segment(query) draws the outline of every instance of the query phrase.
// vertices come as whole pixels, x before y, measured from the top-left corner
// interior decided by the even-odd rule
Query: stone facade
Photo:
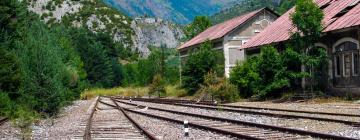
[[[224,56],[225,76],[228,77],[232,68],[239,62],[245,60],[246,56],[244,50],[239,50],[243,44],[245,44],[252,37],[259,33],[263,30],[274,21],[279,17],[267,8],[265,8],[255,16],[251,18],[243,24],[239,26],[230,32],[220,39],[212,40],[211,41],[214,45],[214,50],[218,50],[223,52]],[[195,45],[184,49],[179,50],[182,61],[186,60],[189,52],[195,50],[200,45]]]
[[[344,29],[329,33],[323,36],[320,42],[315,45],[317,46],[326,48],[329,58],[328,68],[327,75],[326,80],[327,78],[327,88],[328,92],[337,95],[342,94],[352,94],[360,97],[360,51],[359,47],[360,37],[360,26]]]

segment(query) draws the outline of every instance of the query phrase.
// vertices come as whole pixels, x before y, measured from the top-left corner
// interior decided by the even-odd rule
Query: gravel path
[[[132,101],[132,103],[136,103],[142,105],[160,108],[171,110],[175,110],[185,112],[194,113],[212,116],[238,120],[252,122],[256,123],[273,125],[293,128],[318,132],[327,133],[343,136],[351,137],[356,138],[360,138],[360,127],[354,127],[338,123],[325,122],[305,119],[290,119],[271,117],[264,116],[258,115],[245,114],[229,112],[220,111],[203,109],[192,108],[188,107],[184,107],[169,105],[165,105],[153,103],[149,103],[136,101]]]
[[[230,140],[235,139],[230,137],[206,131],[190,127],[189,132],[189,137],[184,137],[184,135],[183,126],[181,125],[153,118],[140,115],[133,113],[129,113],[129,115],[139,123],[143,128],[151,133],[161,140],[175,140],[173,139],[180,140]]]
[[[9,139],[13,140],[17,140],[21,139],[21,137],[20,130],[17,128],[13,127],[11,122],[9,121],[7,122],[6,122],[0,126],[0,140],[7,140]]]
[[[204,119],[196,117],[189,116],[177,114],[166,112],[149,109],[148,110],[138,109],[131,109],[133,110],[137,110],[141,112],[145,112],[151,114],[160,116],[167,117],[171,116],[172,119],[181,120],[187,120],[192,123],[208,126],[215,128],[222,129],[226,129],[233,132],[235,130],[245,129],[248,131],[244,132],[236,131],[238,133],[246,135],[250,135],[258,138],[267,139],[278,138],[279,136],[282,137],[292,138],[296,137],[301,139],[302,138],[311,139],[310,137],[306,136],[295,135],[291,134],[274,131],[268,129],[264,129],[253,127],[239,125],[225,122],[212,120]],[[129,107],[130,106],[120,103],[119,102],[120,105],[125,107]],[[270,133],[273,135],[266,135]],[[249,134],[249,132],[250,131],[253,133]]]
[[[309,117],[327,118],[329,119],[342,120],[347,121],[360,122],[360,117],[344,116],[325,115],[321,114],[303,113],[293,112],[279,111],[267,110],[251,109],[239,108],[225,107],[221,107],[219,108],[229,109],[233,109],[243,111],[251,111],[267,113],[283,114],[288,115],[304,116]],[[210,107],[206,105],[199,105],[191,104],[189,105],[196,106],[200,106]],[[213,107],[213,106],[209,106],[211,107]]]
[[[231,140],[235,138],[233,138],[223,135],[214,133],[207,131],[190,127],[190,130],[189,137],[184,137],[183,126],[183,125],[178,124],[153,118],[138,114],[129,112],[129,116],[133,118],[138,124],[150,133],[157,137],[158,139],[163,140],[175,140],[173,139],[180,140],[184,139],[189,140],[221,140]],[[136,107],[119,103],[119,105],[125,108],[133,109],[139,111],[143,111],[147,112],[148,110],[141,109]],[[100,109],[110,109],[112,108],[102,104],[99,104],[98,107]],[[114,105],[110,100],[106,98],[102,98],[102,101]]]
[[[88,117],[89,107],[90,109],[93,103],[94,103],[95,99],[91,100],[83,100],[75,101],[72,105],[65,108],[64,109],[60,114],[58,118],[52,119],[45,119],[40,121],[37,125],[33,126],[33,139],[38,140],[49,139],[53,140],[64,139],[71,139],[75,137],[76,136],[81,136],[84,128],[84,125]]]
[[[270,108],[287,109],[296,110],[313,111],[317,111],[333,113],[339,113],[356,114],[360,114],[360,104],[356,103],[344,102],[322,103],[309,102],[299,103],[282,103],[262,102],[239,102],[235,103],[231,103],[227,105],[237,105],[253,107],[265,107]]]

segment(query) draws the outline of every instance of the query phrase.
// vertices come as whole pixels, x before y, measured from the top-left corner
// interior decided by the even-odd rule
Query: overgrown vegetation
[[[160,74],[165,84],[177,84],[179,80],[179,68],[180,60],[175,49],[166,48],[163,44],[160,48],[155,47],[151,47],[151,55],[147,58],[139,58],[138,61],[128,64],[124,65],[124,81],[123,85],[130,86],[147,86],[151,84],[156,74]]]
[[[230,80],[232,83],[237,85],[240,91],[240,95],[244,97],[256,97],[256,99],[262,99],[270,97],[280,97],[284,90],[294,90],[298,89],[300,81],[304,91],[305,89],[305,78],[310,77],[309,85],[313,85],[313,83],[321,83],[321,76],[318,74],[325,73],[323,69],[327,61],[326,51],[321,48],[314,47],[314,44],[319,40],[322,29],[322,25],[321,23],[323,16],[322,10],[311,0],[298,0],[296,6],[295,11],[291,16],[292,24],[299,30],[291,34],[292,36],[284,51],[280,52],[272,46],[262,47],[260,55],[256,56],[253,56],[244,62],[237,65],[231,73],[230,76]]]
[[[233,84],[237,85],[240,90],[240,96],[247,98],[253,96],[258,96],[258,98],[271,97],[279,97],[281,92],[280,90],[284,88],[289,86],[289,81],[288,76],[286,72],[286,66],[283,62],[283,58],[275,48],[271,46],[262,47],[260,55],[251,57],[246,61],[241,64],[238,64],[232,71],[230,75],[230,80]]]
[[[182,86],[188,91],[188,95],[193,95],[200,87],[200,86],[204,81],[204,77],[208,72],[213,71],[214,71],[222,76],[223,76],[224,70],[223,62],[224,58],[222,52],[217,52],[213,50],[212,49],[212,44],[209,42],[205,42],[200,46],[198,50],[191,52],[187,57],[185,63],[183,64],[182,75]]]
[[[204,77],[204,82],[201,86],[201,87],[197,92],[198,96],[202,96],[203,97],[208,96],[210,95],[212,99],[223,102],[233,102],[238,100],[239,98],[238,90],[236,86],[230,83],[223,77],[218,77],[218,74],[217,76],[216,72],[211,71],[209,72]]]

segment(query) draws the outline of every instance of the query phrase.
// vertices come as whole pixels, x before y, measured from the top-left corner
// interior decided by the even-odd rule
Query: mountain
[[[157,46],[165,45],[169,48],[173,48],[178,47],[179,43],[180,45],[180,40],[185,36],[181,27],[174,23],[157,18],[134,18],[136,19],[132,21],[131,27],[135,32],[134,41],[134,45],[146,56],[150,53],[149,48],[151,46]]]
[[[104,2],[121,11],[132,17],[146,16],[153,17],[158,17],[163,19],[172,21],[179,24],[186,24],[191,22],[195,16],[202,15],[211,15],[238,3],[244,0],[104,0]]]
[[[243,1],[234,5],[231,7],[223,10],[211,16],[210,18],[213,24],[216,24],[232,18],[243,14],[260,8],[267,7],[271,9],[280,15],[282,14],[295,5],[296,0],[246,0],[248,1]]]
[[[125,47],[129,47],[145,56],[149,55],[149,46],[159,46],[163,44],[173,49],[179,45],[179,40],[183,37],[183,33],[181,27],[173,23],[156,18],[136,18],[135,20],[127,16],[121,12],[107,5],[102,0],[76,0],[78,1],[70,0],[59,0],[55,1],[49,0],[29,0],[28,7],[29,10],[39,15],[43,21],[50,25],[57,23],[62,23],[67,26],[86,28],[94,32],[102,32],[109,33],[115,41],[122,43]]]

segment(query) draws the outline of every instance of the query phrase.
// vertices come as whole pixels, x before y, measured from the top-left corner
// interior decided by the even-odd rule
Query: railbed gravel
[[[235,125],[230,123],[218,121],[205,119],[201,118],[184,115],[177,114],[166,112],[156,110],[148,109],[150,110],[138,109],[134,109],[134,108],[131,110],[136,110],[141,112],[145,112],[151,114],[160,116],[167,117],[171,116],[172,119],[181,120],[188,120],[188,121],[193,123],[200,124],[206,123],[206,124],[210,122],[213,125],[218,124],[230,126],[234,126]],[[268,130],[260,129],[262,128],[251,127],[247,127],[251,129],[260,131],[265,132],[269,132]],[[279,135],[285,135],[289,136],[289,134],[279,132],[275,131],[273,131],[275,135],[275,133]],[[298,137],[303,137],[299,135],[298,135],[297,136]],[[124,104],[121,104],[121,106],[124,106]],[[295,134],[291,136],[296,136]],[[313,138],[309,138],[307,139],[311,139]],[[260,132],[259,135],[261,135]],[[307,137],[306,135],[305,137]]]
[[[253,111],[267,113],[274,113],[279,114],[292,115],[301,116],[312,117],[325,118],[339,120],[351,121],[356,122],[360,122],[360,117],[345,116],[341,116],[327,115],[319,114],[299,113],[295,112],[277,111],[263,109],[259,110],[253,109],[235,108],[229,107],[222,107],[220,108],[231,109],[247,111]],[[207,107],[207,105],[198,105],[190,104],[193,106],[203,106]]]
[[[212,132],[194,128],[190,127],[189,128],[189,136],[187,137],[184,136],[183,125],[176,124],[171,122],[161,120],[145,116],[133,113],[128,113],[131,117],[145,129],[158,138],[162,140],[175,140],[173,139],[180,140],[231,140],[236,139],[224,135],[213,133]]]
[[[92,100],[80,100],[73,102],[73,104],[67,107],[65,107],[58,117],[54,119],[44,119],[40,121],[40,122],[33,126],[33,139],[36,140],[51,139],[49,140],[68,139],[72,139],[76,136],[80,136],[83,135],[84,127],[85,129],[86,120],[88,119],[90,110],[93,106],[95,102],[96,98]]]
[[[7,139],[16,140],[20,140],[21,138],[21,136],[20,129],[13,126],[12,123],[13,122],[8,121],[4,123],[5,124],[0,125],[0,140],[9,140]]]
[[[152,103],[136,101],[132,101],[131,103],[135,103],[141,105],[160,108],[179,111],[184,112],[200,114],[217,117],[219,117],[237,120],[272,125],[278,126],[298,129],[318,132],[331,134],[349,137],[360,139],[360,128],[338,123],[320,121],[305,119],[293,119],[283,118],[271,117],[259,115],[246,114],[231,112],[227,112],[219,110],[198,109],[198,108],[185,107],[170,105]],[[128,102],[130,101],[125,101]]]
[[[318,111],[332,113],[339,113],[356,114],[360,114],[360,104],[358,103],[342,102],[338,101],[340,102],[324,103],[309,102],[295,103],[282,103],[262,102],[242,102],[230,103],[226,105],[232,105],[236,106],[237,105],[253,107],[265,107],[269,108],[288,109],[294,110],[313,111]]]

